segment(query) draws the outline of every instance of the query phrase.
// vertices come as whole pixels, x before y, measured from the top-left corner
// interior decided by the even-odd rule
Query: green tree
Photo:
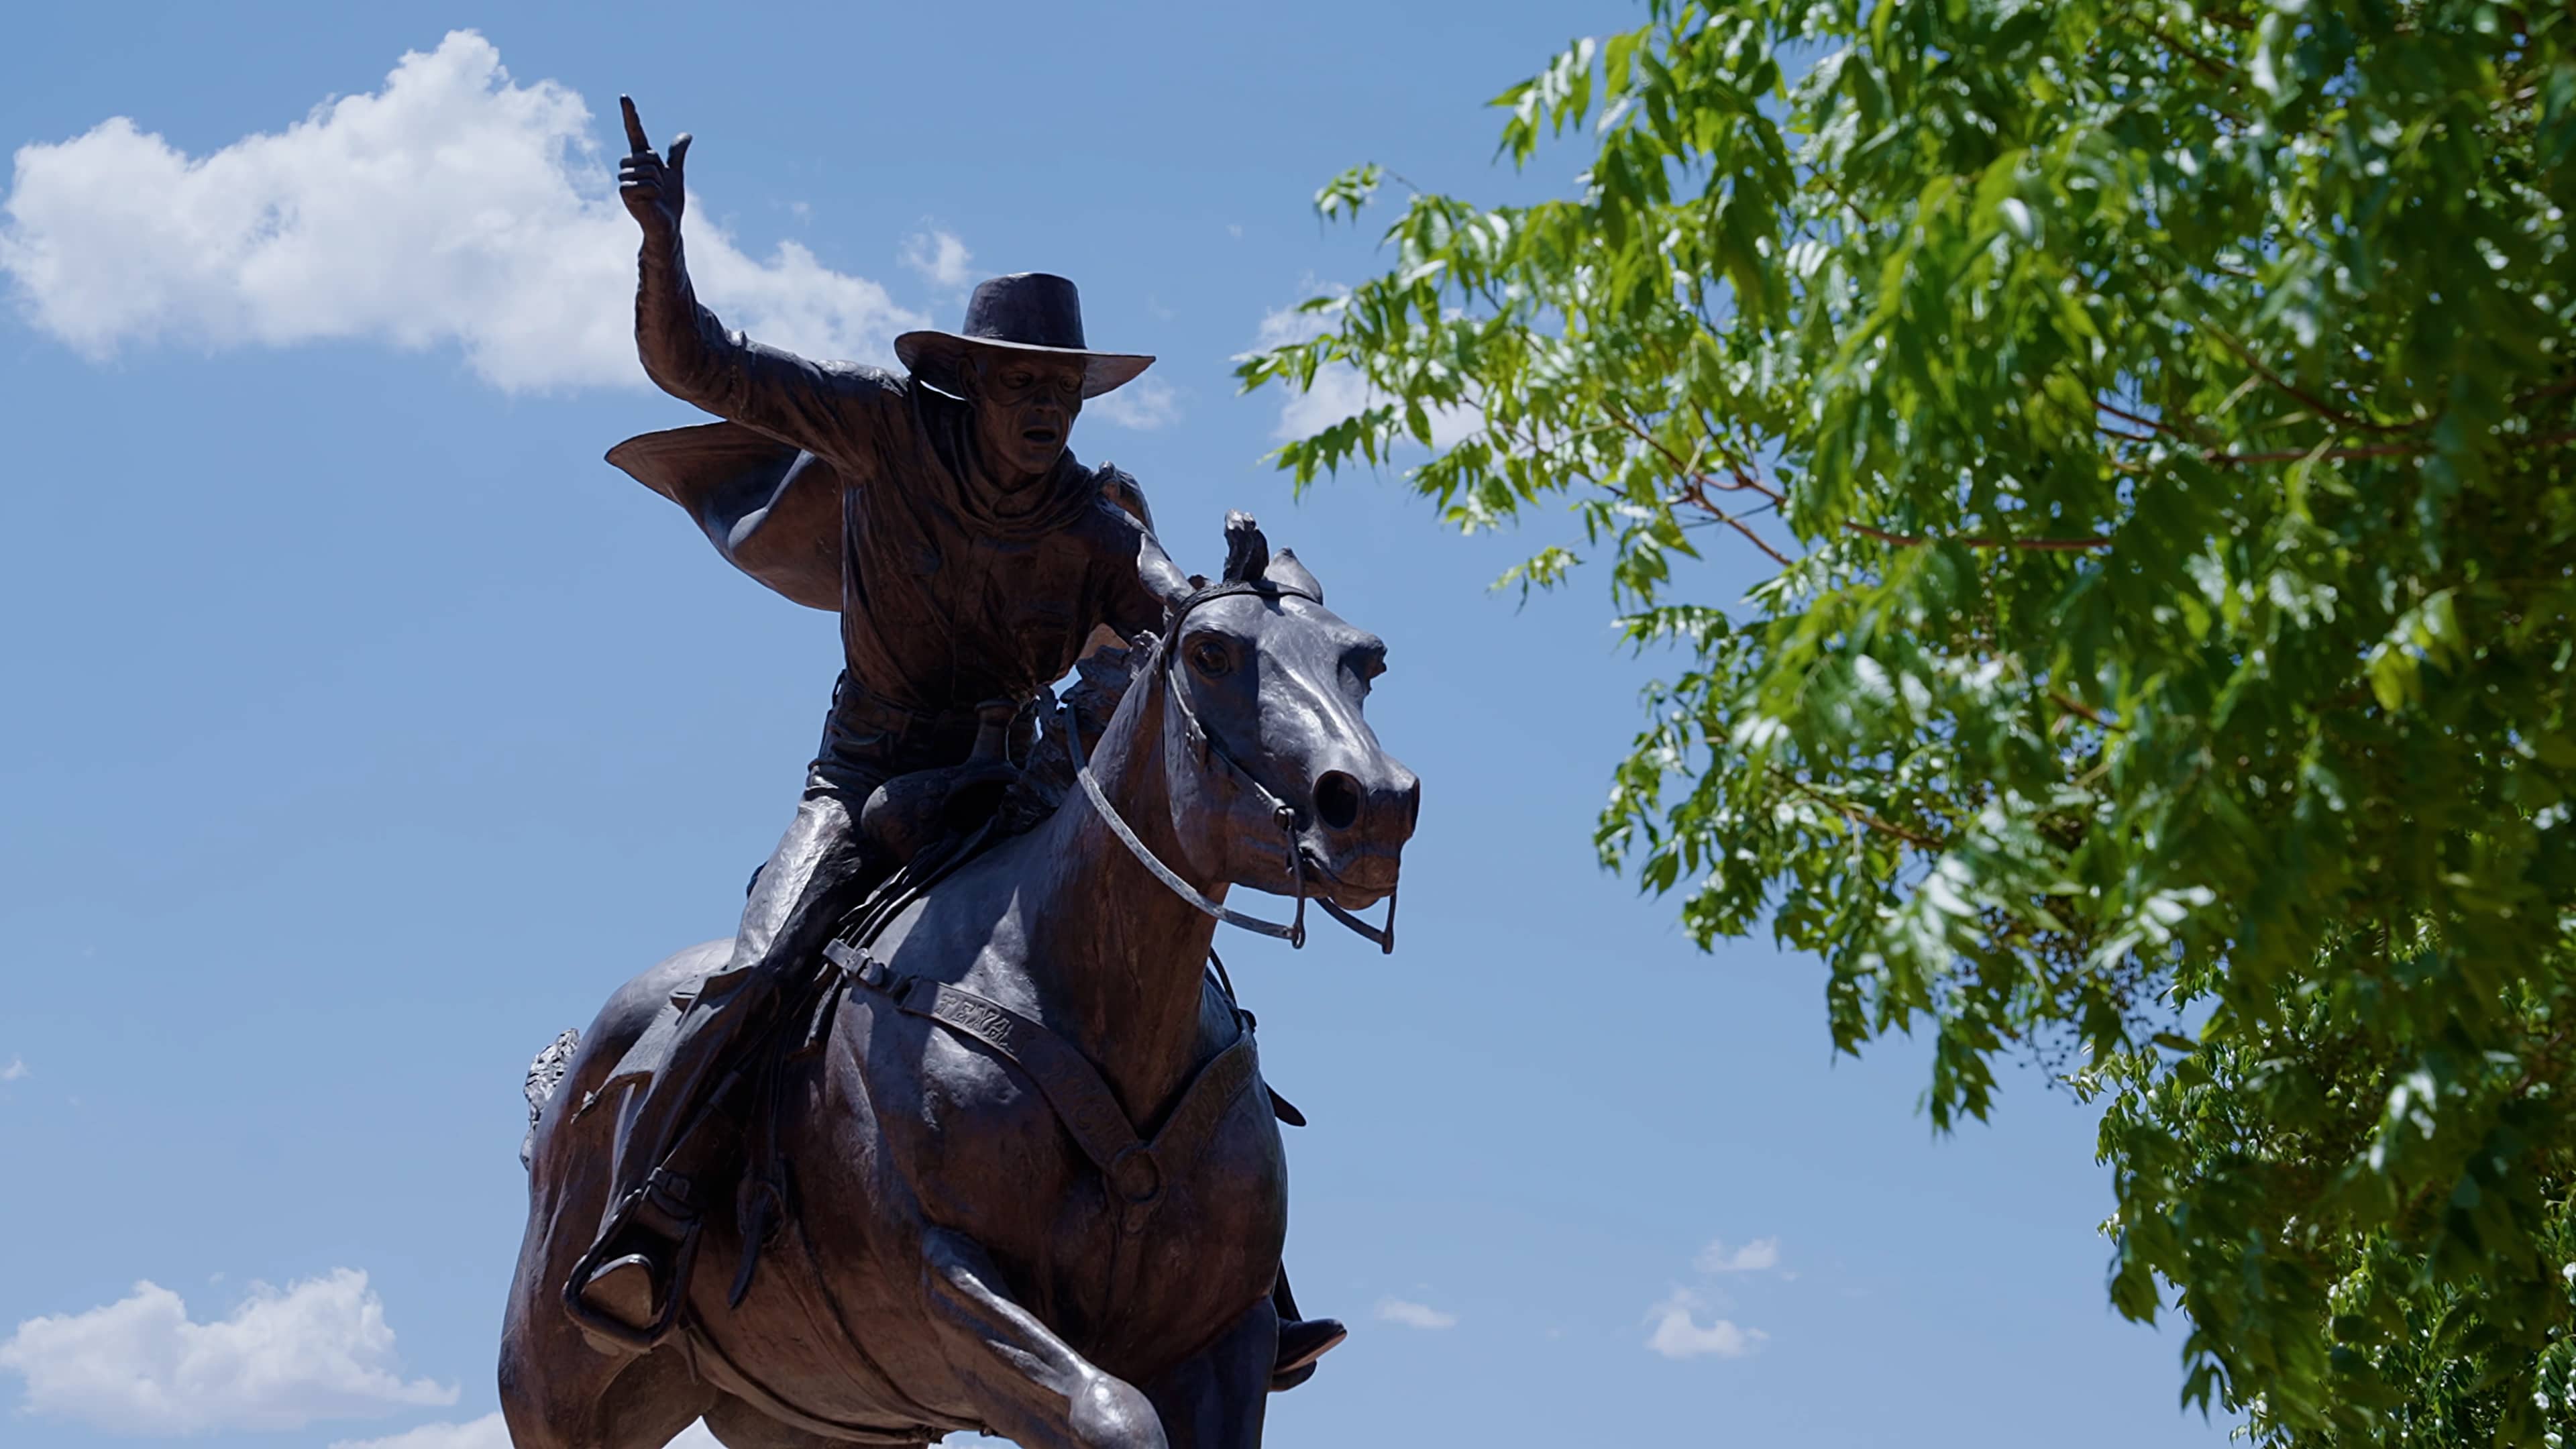
[[[1934,1122],[1988,1113],[1998,1057],[2031,1052],[2103,1109],[2099,1152],[2116,1186],[2109,1296],[2130,1317],[2186,1312],[2183,1401],[2244,1411],[2262,1441],[2296,1445],[2541,1443],[2576,1421],[2576,1100],[2576,718],[2576,353],[2567,214],[2576,200],[2576,6],[2215,0],[1762,0],[1712,7],[1654,0],[1643,28],[1574,46],[1497,100],[1512,160],[1587,147],[1578,196],[1519,208],[1413,193],[1385,235],[1388,271],[1311,305],[1316,336],[1244,360],[1247,388],[1356,369],[1370,401],[1278,455],[1297,480],[1392,456],[1451,525],[1485,530],[1563,503],[1574,518],[1502,583],[1543,588],[1604,568],[1631,642],[1671,659],[1599,822],[1601,858],[1672,898],[1701,944],[1760,928],[1822,960],[1837,1046],[1928,1030]],[[1716,600],[1702,547],[1757,550],[1765,582]],[[1373,202],[1383,173],[1361,166],[1318,194],[1328,218]]]

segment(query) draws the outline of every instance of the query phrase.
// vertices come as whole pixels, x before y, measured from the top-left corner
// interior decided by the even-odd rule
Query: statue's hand
[[[631,97],[619,97],[630,153],[619,166],[620,196],[649,239],[665,243],[676,238],[685,202],[683,179],[684,159],[693,138],[684,132],[673,141],[667,162],[652,149]]]

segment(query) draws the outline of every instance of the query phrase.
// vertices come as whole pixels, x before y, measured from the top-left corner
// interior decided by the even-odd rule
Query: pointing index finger
[[[642,154],[650,152],[652,148],[635,105],[629,96],[621,95],[619,99],[625,131],[632,154]]]

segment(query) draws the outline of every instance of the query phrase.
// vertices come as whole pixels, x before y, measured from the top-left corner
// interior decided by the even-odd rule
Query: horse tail
[[[578,1030],[567,1028],[533,1058],[526,1072],[524,1090],[529,1112],[529,1126],[518,1155],[524,1170],[532,1165],[535,1125],[567,1074],[580,1042]]]

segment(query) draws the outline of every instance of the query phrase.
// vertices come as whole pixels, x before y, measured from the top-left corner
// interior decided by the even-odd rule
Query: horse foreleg
[[[1138,1389],[1090,1364],[1002,1289],[1002,1277],[986,1250],[963,1234],[933,1228],[924,1235],[924,1277],[933,1317],[951,1364],[968,1385],[993,1430],[1031,1449],[1169,1449],[1156,1408]]]
[[[1264,1299],[1212,1345],[1149,1384],[1148,1394],[1175,1449],[1255,1449],[1260,1444],[1278,1338],[1278,1315],[1271,1301]]]

